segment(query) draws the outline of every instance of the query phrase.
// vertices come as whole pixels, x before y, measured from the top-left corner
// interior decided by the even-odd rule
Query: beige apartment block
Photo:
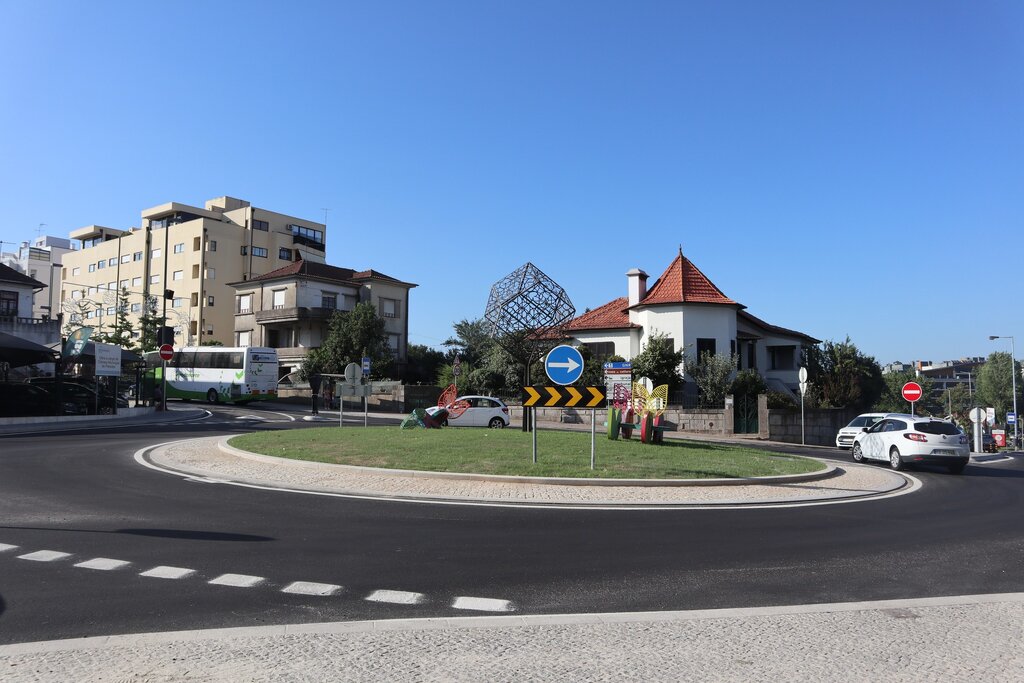
[[[118,291],[128,289],[130,318],[137,327],[145,296],[157,296],[157,314],[162,314],[166,305],[167,324],[175,328],[175,345],[193,345],[216,340],[229,347],[235,343],[234,317],[235,291],[228,283],[248,280],[299,260],[322,263],[325,258],[326,228],[324,224],[254,207],[248,202],[226,196],[206,201],[203,208],[171,202],[141,212],[142,227],[123,230],[93,225],[71,232],[71,240],[80,242],[80,249],[64,255],[61,273],[61,305],[64,315],[83,315],[89,325],[98,329],[109,329],[115,318]]]

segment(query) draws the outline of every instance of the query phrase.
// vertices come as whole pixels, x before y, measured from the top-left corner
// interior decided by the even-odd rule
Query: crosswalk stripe
[[[195,573],[195,570],[180,567],[168,566],[158,566],[150,570],[140,573],[140,576],[167,579],[179,579],[187,577]]]
[[[402,604],[420,604],[425,600],[425,596],[421,593],[391,590],[376,590],[364,599],[368,601]]]
[[[20,546],[7,544],[0,543],[0,552],[17,549]]]
[[[328,596],[332,595],[340,591],[342,587],[337,585],[312,582],[298,581],[290,584],[286,587],[281,592],[308,595]]]
[[[514,611],[514,607],[511,602],[506,600],[472,597],[458,597],[452,602],[452,607],[456,609],[466,610],[496,612],[509,612]]]
[[[265,579],[262,577],[228,573],[230,574],[224,574],[208,582],[209,584],[230,586],[235,587],[252,587],[262,582]]]
[[[117,569],[129,565],[131,562],[108,558],[94,558],[94,559],[75,564],[74,566],[83,568],[107,571]]]
[[[43,562],[49,562],[59,560],[70,557],[70,553],[66,553],[57,551],[44,550],[18,556],[18,559],[22,559]]]

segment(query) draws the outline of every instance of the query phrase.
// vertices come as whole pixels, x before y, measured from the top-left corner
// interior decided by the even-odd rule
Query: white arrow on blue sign
[[[576,348],[566,345],[560,345],[551,350],[545,360],[545,370],[548,377],[552,382],[561,385],[568,385],[578,380],[582,374],[584,367],[584,362],[581,354]]]

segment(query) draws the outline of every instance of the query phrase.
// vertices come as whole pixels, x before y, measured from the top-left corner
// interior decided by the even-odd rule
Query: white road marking
[[[328,596],[336,593],[343,588],[337,585],[312,582],[296,581],[281,590],[281,592],[307,595]]]
[[[169,566],[158,566],[150,570],[141,573],[140,576],[167,579],[180,579],[194,574],[195,570],[185,568]]]
[[[264,577],[228,573],[220,576],[208,582],[209,584],[248,588],[256,585],[264,581]]]
[[[426,597],[421,593],[391,590],[376,590],[364,599],[368,601],[413,605],[423,603]]]
[[[511,602],[505,600],[485,598],[469,597],[457,597],[452,604],[452,608],[466,610],[496,612],[509,612],[514,611],[514,607]]]
[[[0,552],[17,549],[20,546],[0,543]]]
[[[130,562],[108,558],[94,558],[94,559],[75,564],[74,566],[83,568],[107,571],[117,569],[131,564]]]
[[[50,562],[70,557],[70,553],[66,553],[57,551],[45,550],[18,556],[18,559],[22,559],[43,562]]]

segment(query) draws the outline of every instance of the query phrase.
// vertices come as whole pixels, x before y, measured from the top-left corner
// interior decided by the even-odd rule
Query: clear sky
[[[960,358],[1009,348],[988,334],[1015,335],[1024,353],[1021,242],[1024,227],[1024,3],[1014,0],[659,2],[548,1],[272,2],[45,2],[0,0],[0,241],[31,240],[39,224],[57,236],[91,223],[123,228],[139,224],[141,209],[169,201],[197,204],[225,194],[294,216],[328,221],[328,262],[357,269],[372,268],[413,283],[409,341],[439,347],[456,320],[482,317],[491,284],[529,260],[562,285],[580,313],[626,293],[626,270],[639,266],[656,279],[679,249],[728,295],[761,319],[824,339],[850,339],[880,362]]]

